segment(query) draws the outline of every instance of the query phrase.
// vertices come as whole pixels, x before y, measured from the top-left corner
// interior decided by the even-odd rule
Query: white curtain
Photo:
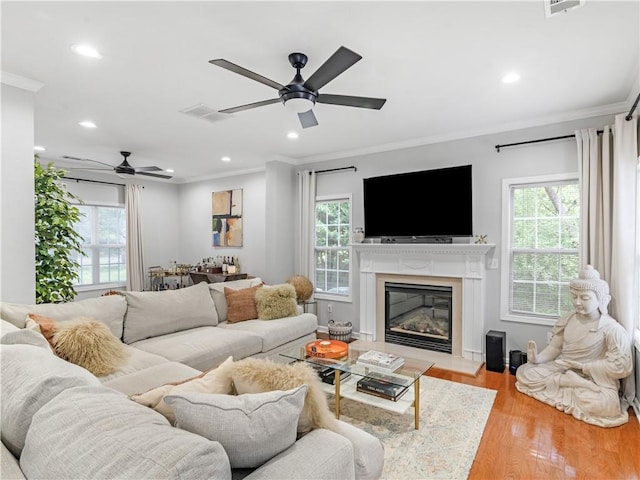
[[[135,184],[127,184],[125,188],[125,209],[127,225],[127,250],[126,254],[127,262],[127,289],[130,291],[141,291],[144,289],[143,250],[142,221],[142,186]]]
[[[582,220],[580,254],[581,265],[590,264],[600,271],[602,278],[609,282],[612,299],[609,312],[629,333],[631,339],[634,334],[634,302],[638,301],[634,295],[635,280],[638,270],[635,242],[636,234],[636,211],[637,207],[636,184],[638,161],[638,124],[636,115],[629,121],[625,120],[626,113],[616,116],[614,125],[602,127],[603,135],[599,139],[595,128],[576,131],[581,194],[581,212]],[[622,381],[623,397],[630,405],[635,395],[635,382],[633,374]]]
[[[299,217],[300,232],[299,233],[299,246],[298,250],[299,254],[298,262],[299,268],[299,274],[307,277],[313,282],[314,263],[313,258],[313,254],[315,242],[315,208],[316,186],[316,175],[315,171],[304,170],[299,172],[298,181]]]

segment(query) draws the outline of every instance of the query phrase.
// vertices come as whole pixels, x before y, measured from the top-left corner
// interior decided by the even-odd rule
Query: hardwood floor
[[[640,479],[640,424],[632,409],[629,410],[630,418],[628,424],[613,428],[603,428],[589,425],[517,391],[515,387],[515,377],[506,370],[503,374],[487,371],[483,366],[477,377],[431,368],[426,375],[458,382],[498,390],[490,416],[469,475],[469,480],[526,479],[570,479],[625,480]]]

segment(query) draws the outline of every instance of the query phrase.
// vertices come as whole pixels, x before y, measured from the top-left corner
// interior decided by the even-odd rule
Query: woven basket
[[[337,340],[345,342],[349,342],[351,340],[352,328],[352,323],[350,322],[343,323],[330,320],[328,323],[329,338],[333,340]]]

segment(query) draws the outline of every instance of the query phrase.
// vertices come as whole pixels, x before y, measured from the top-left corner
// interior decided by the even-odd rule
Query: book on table
[[[378,396],[390,400],[396,401],[404,395],[412,383],[411,378],[403,377],[397,375],[385,374],[374,371],[362,378],[357,383],[357,390],[361,392]]]
[[[356,363],[361,366],[368,367],[381,370],[381,371],[392,372],[401,367],[404,363],[404,358],[394,354],[372,350],[369,350],[359,356]]]
[[[316,371],[322,382],[333,385],[335,384],[335,375],[336,365],[330,366],[319,364],[311,364],[312,368]],[[349,377],[352,374],[348,371],[341,370],[341,381],[342,381]]]

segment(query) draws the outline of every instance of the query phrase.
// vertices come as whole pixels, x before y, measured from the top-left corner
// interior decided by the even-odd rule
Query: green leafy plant
[[[79,220],[82,214],[70,201],[79,199],[64,188],[59,181],[66,171],[56,168],[52,162],[45,167],[40,164],[36,154],[34,165],[35,199],[36,303],[54,303],[72,301],[76,295],[73,281],[79,277],[79,264],[71,259],[71,254],[76,252],[82,255],[82,236],[74,230],[74,226]]]

